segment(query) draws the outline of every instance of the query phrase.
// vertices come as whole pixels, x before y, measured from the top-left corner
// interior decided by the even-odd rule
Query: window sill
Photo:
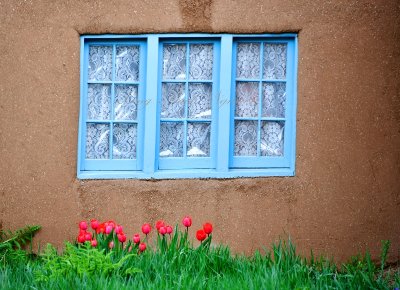
[[[201,169],[193,170],[162,170],[151,173],[128,171],[82,171],[77,174],[78,179],[151,179],[191,179],[214,178],[218,179],[246,177],[266,177],[275,176],[279,177],[286,176],[294,176],[294,168],[270,168],[268,169],[234,169],[224,172],[213,170],[199,170]]]

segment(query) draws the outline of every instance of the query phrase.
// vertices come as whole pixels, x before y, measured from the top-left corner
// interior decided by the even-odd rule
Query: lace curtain
[[[286,75],[287,49],[286,44],[264,43],[239,43],[237,46],[236,75],[237,81],[236,86],[235,117],[241,119],[235,121],[234,152],[234,156],[283,156],[284,132],[284,124],[286,100],[286,85],[285,81]],[[284,119],[281,121],[268,121],[268,118],[279,118]],[[248,120],[245,118],[253,118]]]
[[[138,94],[138,86],[130,84],[121,84],[121,82],[135,82],[139,81],[139,46],[115,46],[115,64],[113,64],[113,46],[98,46],[94,45],[89,47],[88,78],[89,81],[87,93],[87,117],[88,121],[86,127],[86,159],[132,159],[136,158],[137,129],[137,124],[125,121],[135,121],[137,118]],[[118,81],[119,83],[115,85],[89,82],[109,82]],[[112,105],[112,89],[114,89],[114,102]],[[126,122],[123,123],[117,123],[122,120]],[[112,139],[109,138],[112,130]],[[113,71],[115,75],[113,81]],[[110,147],[112,151],[110,157]]]
[[[161,104],[160,146],[160,157],[182,157],[186,154],[189,157],[205,157],[210,156],[210,140],[212,108],[212,83],[211,83],[213,72],[213,45],[209,44],[167,44],[163,46],[163,78]],[[173,80],[182,80],[180,82],[167,82]],[[197,119],[199,122],[189,122]],[[167,119],[175,119],[171,122]],[[186,148],[183,147],[186,141]]]

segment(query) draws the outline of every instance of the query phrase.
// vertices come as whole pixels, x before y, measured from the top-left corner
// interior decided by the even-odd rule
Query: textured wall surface
[[[85,218],[114,219],[123,224],[130,236],[144,222],[163,218],[171,222],[179,221],[184,214],[192,214],[195,228],[207,219],[215,223],[215,240],[231,245],[234,250],[249,253],[277,239],[279,235],[290,234],[300,250],[307,254],[311,248],[341,260],[368,247],[376,256],[382,239],[390,239],[393,243],[391,257],[396,258],[400,249],[400,4],[397,0],[342,0],[328,1],[287,0],[251,1],[201,0],[138,1],[134,0],[108,1],[10,1],[0,1],[0,162],[1,226],[13,229],[28,224],[39,224],[44,226],[36,241],[62,244],[62,240],[75,238],[77,222]],[[195,32],[259,33],[299,32],[299,55],[296,176],[284,178],[257,178],[222,180],[173,180],[153,181],[131,180],[81,181],[76,179],[76,168],[79,106],[80,34],[127,33],[148,33]]]

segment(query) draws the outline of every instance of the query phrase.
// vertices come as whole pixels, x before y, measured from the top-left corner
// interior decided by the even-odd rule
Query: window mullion
[[[146,98],[143,107],[145,111],[144,138],[144,145],[143,171],[147,174],[153,174],[155,170],[156,159],[156,155],[158,151],[156,147],[157,129],[157,122],[158,118],[156,118],[157,114],[157,98],[158,78],[159,38],[154,35],[149,35],[147,45],[147,65],[145,89],[146,93]]]
[[[227,172],[229,169],[229,156],[230,152],[229,148],[230,144],[230,117],[231,101],[232,59],[232,55],[233,51],[232,47],[233,37],[230,35],[224,35],[221,37],[220,58],[220,92],[218,96],[218,143],[217,166],[217,171],[222,172]]]

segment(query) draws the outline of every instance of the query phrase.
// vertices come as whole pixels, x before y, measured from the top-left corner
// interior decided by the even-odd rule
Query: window
[[[172,35],[125,35],[81,36],[81,98],[78,149],[78,178],[221,178],[253,176],[294,176],[295,156],[297,39],[296,34],[271,35],[229,35],[176,34]]]

